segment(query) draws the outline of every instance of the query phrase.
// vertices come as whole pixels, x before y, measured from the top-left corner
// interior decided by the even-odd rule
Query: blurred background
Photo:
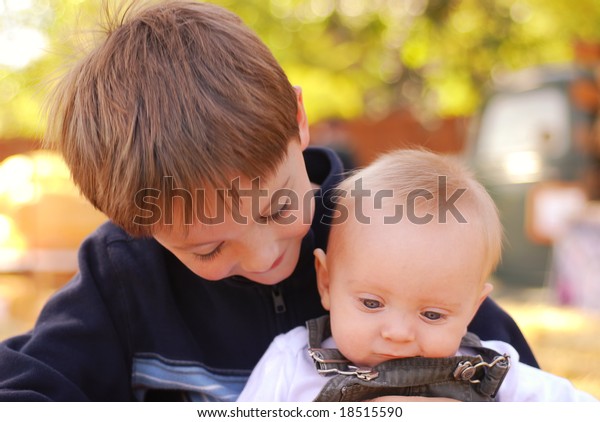
[[[349,167],[365,165],[385,150],[418,145],[466,159],[495,199],[507,234],[502,263],[494,276],[494,297],[519,322],[543,369],[570,379],[580,388],[600,397],[600,162],[600,0],[332,0],[212,0],[237,13],[268,44],[294,84],[302,86],[314,144],[327,145],[337,150]],[[62,69],[90,47],[98,36],[98,18],[103,12],[101,0],[0,0],[0,340],[31,328],[43,303],[77,271],[76,252],[81,240],[106,218],[81,199],[61,158],[41,147],[44,130],[43,99]]]

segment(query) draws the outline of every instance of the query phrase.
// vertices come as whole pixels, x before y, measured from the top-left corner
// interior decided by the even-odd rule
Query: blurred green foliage
[[[424,115],[470,115],[481,103],[482,93],[495,75],[512,70],[541,64],[572,61],[574,40],[600,41],[600,0],[255,0],[211,0],[237,13],[270,47],[288,74],[292,83],[303,87],[309,118],[314,122],[330,117],[349,118],[365,114],[382,115],[392,108],[408,105]],[[0,0],[0,139],[38,136],[44,131],[40,110],[48,81],[55,77],[81,40],[89,40],[101,10],[101,0]],[[23,60],[25,48],[19,47],[18,29],[35,29],[42,34],[46,42],[43,54],[32,58],[24,64],[10,64],[9,49]]]

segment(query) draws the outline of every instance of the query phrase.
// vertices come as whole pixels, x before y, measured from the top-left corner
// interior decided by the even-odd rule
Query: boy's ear
[[[297,119],[299,130],[300,142],[303,151],[309,144],[310,140],[309,128],[308,121],[303,102],[302,88],[298,86],[293,86],[296,93],[297,101]]]
[[[319,293],[321,298],[321,302],[324,309],[329,310],[330,308],[330,299],[329,290],[330,284],[329,273],[327,267],[326,260],[326,256],[325,252],[321,249],[315,249],[314,253],[315,259],[315,265],[317,280],[317,285]]]

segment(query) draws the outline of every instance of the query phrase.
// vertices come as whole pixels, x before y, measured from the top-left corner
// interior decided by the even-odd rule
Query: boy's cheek
[[[292,238],[301,239],[307,234],[311,227],[312,218],[312,214],[298,213],[294,215],[295,218],[288,223],[279,223],[278,231],[280,232],[280,238],[286,238],[290,239]]]
[[[203,263],[193,258],[189,259],[183,259],[180,257],[178,257],[183,264],[191,271],[198,276],[207,280],[211,281],[215,281],[223,279],[231,275],[230,272],[230,267],[221,263]]]
[[[314,215],[315,205],[315,200],[312,187],[311,189],[309,184],[307,184],[308,189],[302,189],[306,190],[302,196],[302,200],[297,203],[297,208],[293,212],[293,224],[296,225],[297,224],[310,227],[312,223]]]

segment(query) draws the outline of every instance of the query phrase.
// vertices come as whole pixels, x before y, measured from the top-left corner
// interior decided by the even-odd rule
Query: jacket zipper
[[[279,286],[275,285],[276,286],[272,286],[271,293],[272,298],[275,312],[276,314],[280,314],[285,313],[287,309],[285,303],[282,293],[281,289]]]

